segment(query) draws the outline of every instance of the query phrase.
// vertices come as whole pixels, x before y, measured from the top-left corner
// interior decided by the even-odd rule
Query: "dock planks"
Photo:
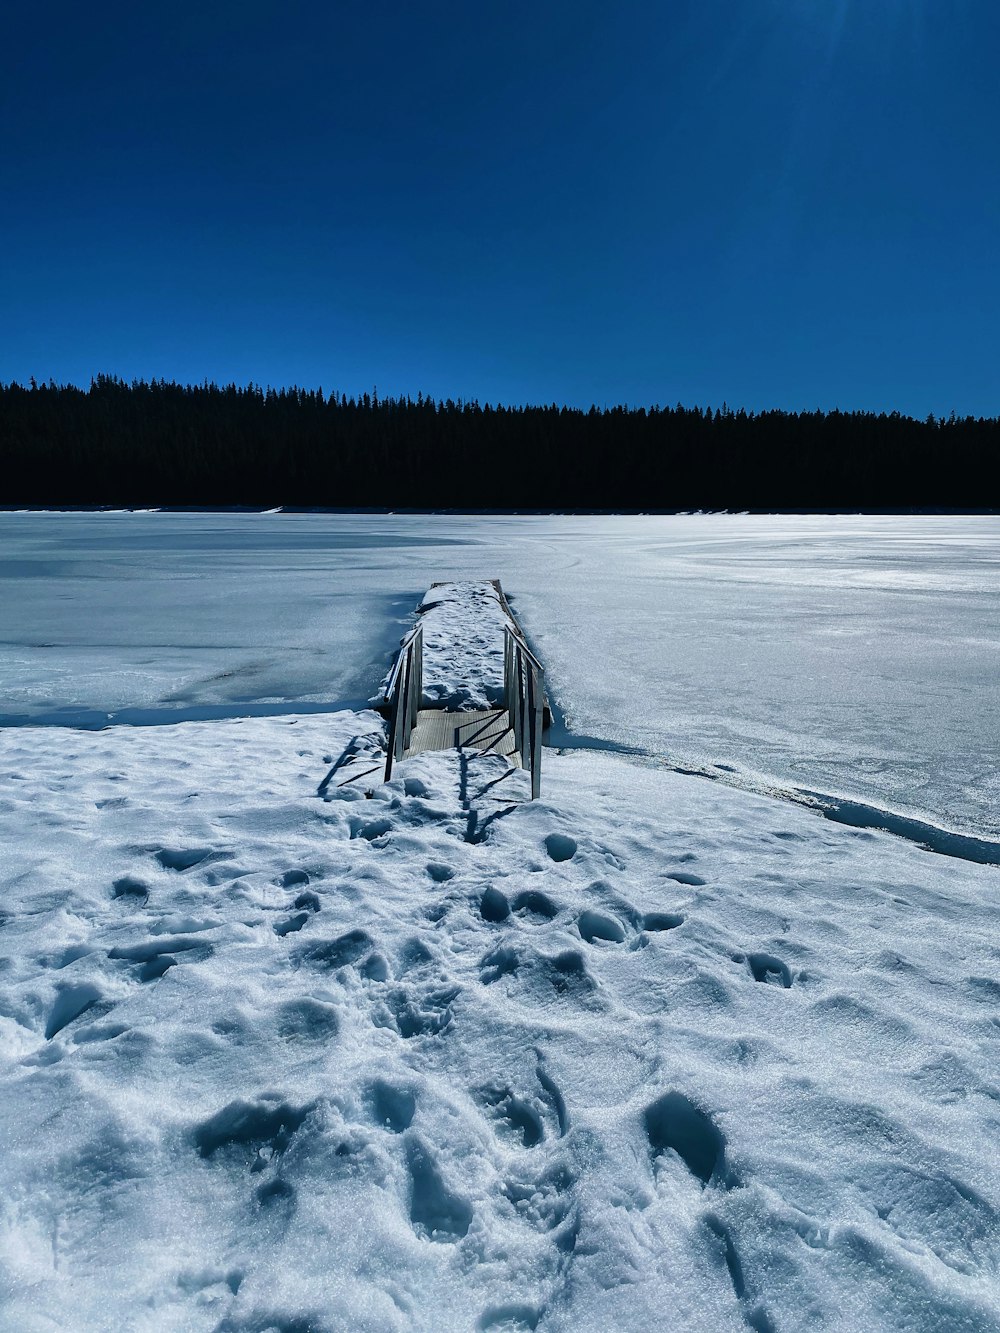
[[[502,755],[515,767],[520,767],[520,757],[516,752],[507,709],[450,712],[436,709],[420,709],[406,751],[407,756],[425,752],[461,748],[469,748]]]

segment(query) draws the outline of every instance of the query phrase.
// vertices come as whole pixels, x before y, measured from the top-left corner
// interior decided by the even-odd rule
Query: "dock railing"
[[[392,672],[386,687],[386,699],[391,705],[391,709],[384,781],[389,782],[394,761],[401,760],[409,744],[411,733],[416,722],[423,691],[423,624],[417,624],[403,640]]]
[[[522,767],[531,771],[531,799],[536,799],[540,793],[541,753],[544,701],[544,668],[528,647],[518,628],[509,623],[505,627],[504,662],[504,688],[505,700],[516,749],[520,756]]]

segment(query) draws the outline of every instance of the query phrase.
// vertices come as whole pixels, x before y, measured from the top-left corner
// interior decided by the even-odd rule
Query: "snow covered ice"
[[[377,755],[385,724],[363,706],[310,715],[287,703],[285,715],[105,728],[8,725],[0,735],[0,1329],[273,1331],[632,1330],[991,1333],[1000,1326],[1000,949],[996,930],[1000,868],[933,854],[900,837],[831,823],[792,803],[675,771],[665,759],[582,748],[544,751],[542,800],[495,755],[434,753],[402,762],[387,786],[336,788],[329,771],[347,746]],[[414,605],[436,578],[502,576],[557,685],[567,718],[638,740],[624,706],[599,707],[627,658],[649,684],[653,657],[628,656],[664,617],[664,559],[695,624],[694,567],[727,532],[753,568],[773,557],[785,572],[739,593],[755,605],[830,580],[822,633],[840,644],[834,573],[809,573],[805,556],[753,543],[750,523],[598,521],[589,546],[571,520],[507,522],[505,561],[461,519],[440,530],[464,543],[415,555],[432,520],[392,520],[401,547],[364,547],[356,519],[339,569],[316,516],[264,537],[276,560],[240,550],[241,537],[286,516],[194,517],[220,551],[217,588],[179,544],[185,516],[76,516],[21,554],[4,656],[44,664],[53,610],[86,568],[109,565],[79,596],[103,618],[67,617],[75,644],[54,649],[48,667],[15,675],[22,720],[64,707],[108,708],[102,678],[117,636],[136,671],[117,703],[156,711],[259,706],[309,682],[320,704],[323,660],[350,698],[371,696]],[[968,639],[940,668],[946,718],[971,679],[967,750],[986,764],[992,680],[977,676],[996,542],[984,525],[934,534],[919,520],[919,609]],[[990,836],[991,797],[948,772],[914,787],[892,755],[861,797],[909,790],[906,807]],[[155,619],[138,594],[163,567],[191,574],[182,684],[165,697]],[[760,705],[748,706],[747,771],[823,786],[825,752],[810,769],[805,740],[782,770]],[[128,580],[124,542],[108,554],[115,520],[139,545],[127,637],[112,612]],[[623,658],[585,607],[584,592],[606,608],[618,579]],[[286,618],[251,644],[245,580]],[[180,643],[183,597],[163,578],[159,643]],[[96,664],[86,700],[56,679],[77,652]],[[811,519],[829,569],[865,563]],[[710,605],[735,600],[733,570],[704,582]],[[934,565],[933,541],[983,553],[962,575],[956,553]],[[455,699],[457,673],[444,656],[425,679]],[[728,704],[705,691],[705,737],[714,740]],[[912,752],[929,774],[946,744],[941,730]],[[307,647],[282,681],[282,634],[294,646],[298,621]],[[638,549],[653,531],[674,545],[668,557]],[[67,568],[39,572],[63,535]],[[647,751],[661,744],[653,714],[641,728]],[[736,639],[720,620],[721,651],[732,658]],[[745,620],[778,633],[766,608]],[[529,579],[551,537],[551,565]],[[843,744],[864,747],[859,720]],[[478,661],[489,689],[488,643]]]

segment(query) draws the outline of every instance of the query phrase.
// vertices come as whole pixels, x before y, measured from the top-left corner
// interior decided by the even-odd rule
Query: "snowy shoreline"
[[[3,1058],[0,1325],[21,1329],[652,1329],[669,1309],[678,1326],[696,1330],[991,1329],[1000,1317],[1000,1169],[988,1146],[997,1132],[995,906],[1000,870],[934,856],[889,835],[837,826],[788,804],[597,752],[547,753],[544,799],[531,805],[496,758],[434,755],[407,762],[374,799],[321,799],[323,774],[352,735],[383,726],[373,713],[342,713],[75,733],[26,726],[0,735],[0,839],[5,848],[0,1019]]]

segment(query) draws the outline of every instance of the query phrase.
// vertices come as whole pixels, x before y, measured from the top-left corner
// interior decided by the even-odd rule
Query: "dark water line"
[[[929,823],[863,803],[834,797],[825,794],[799,789],[796,793],[790,794],[790,799],[802,798],[809,807],[816,808],[827,819],[850,827],[885,831],[913,842],[935,853],[981,864],[1000,865],[1000,843],[943,829]]]

